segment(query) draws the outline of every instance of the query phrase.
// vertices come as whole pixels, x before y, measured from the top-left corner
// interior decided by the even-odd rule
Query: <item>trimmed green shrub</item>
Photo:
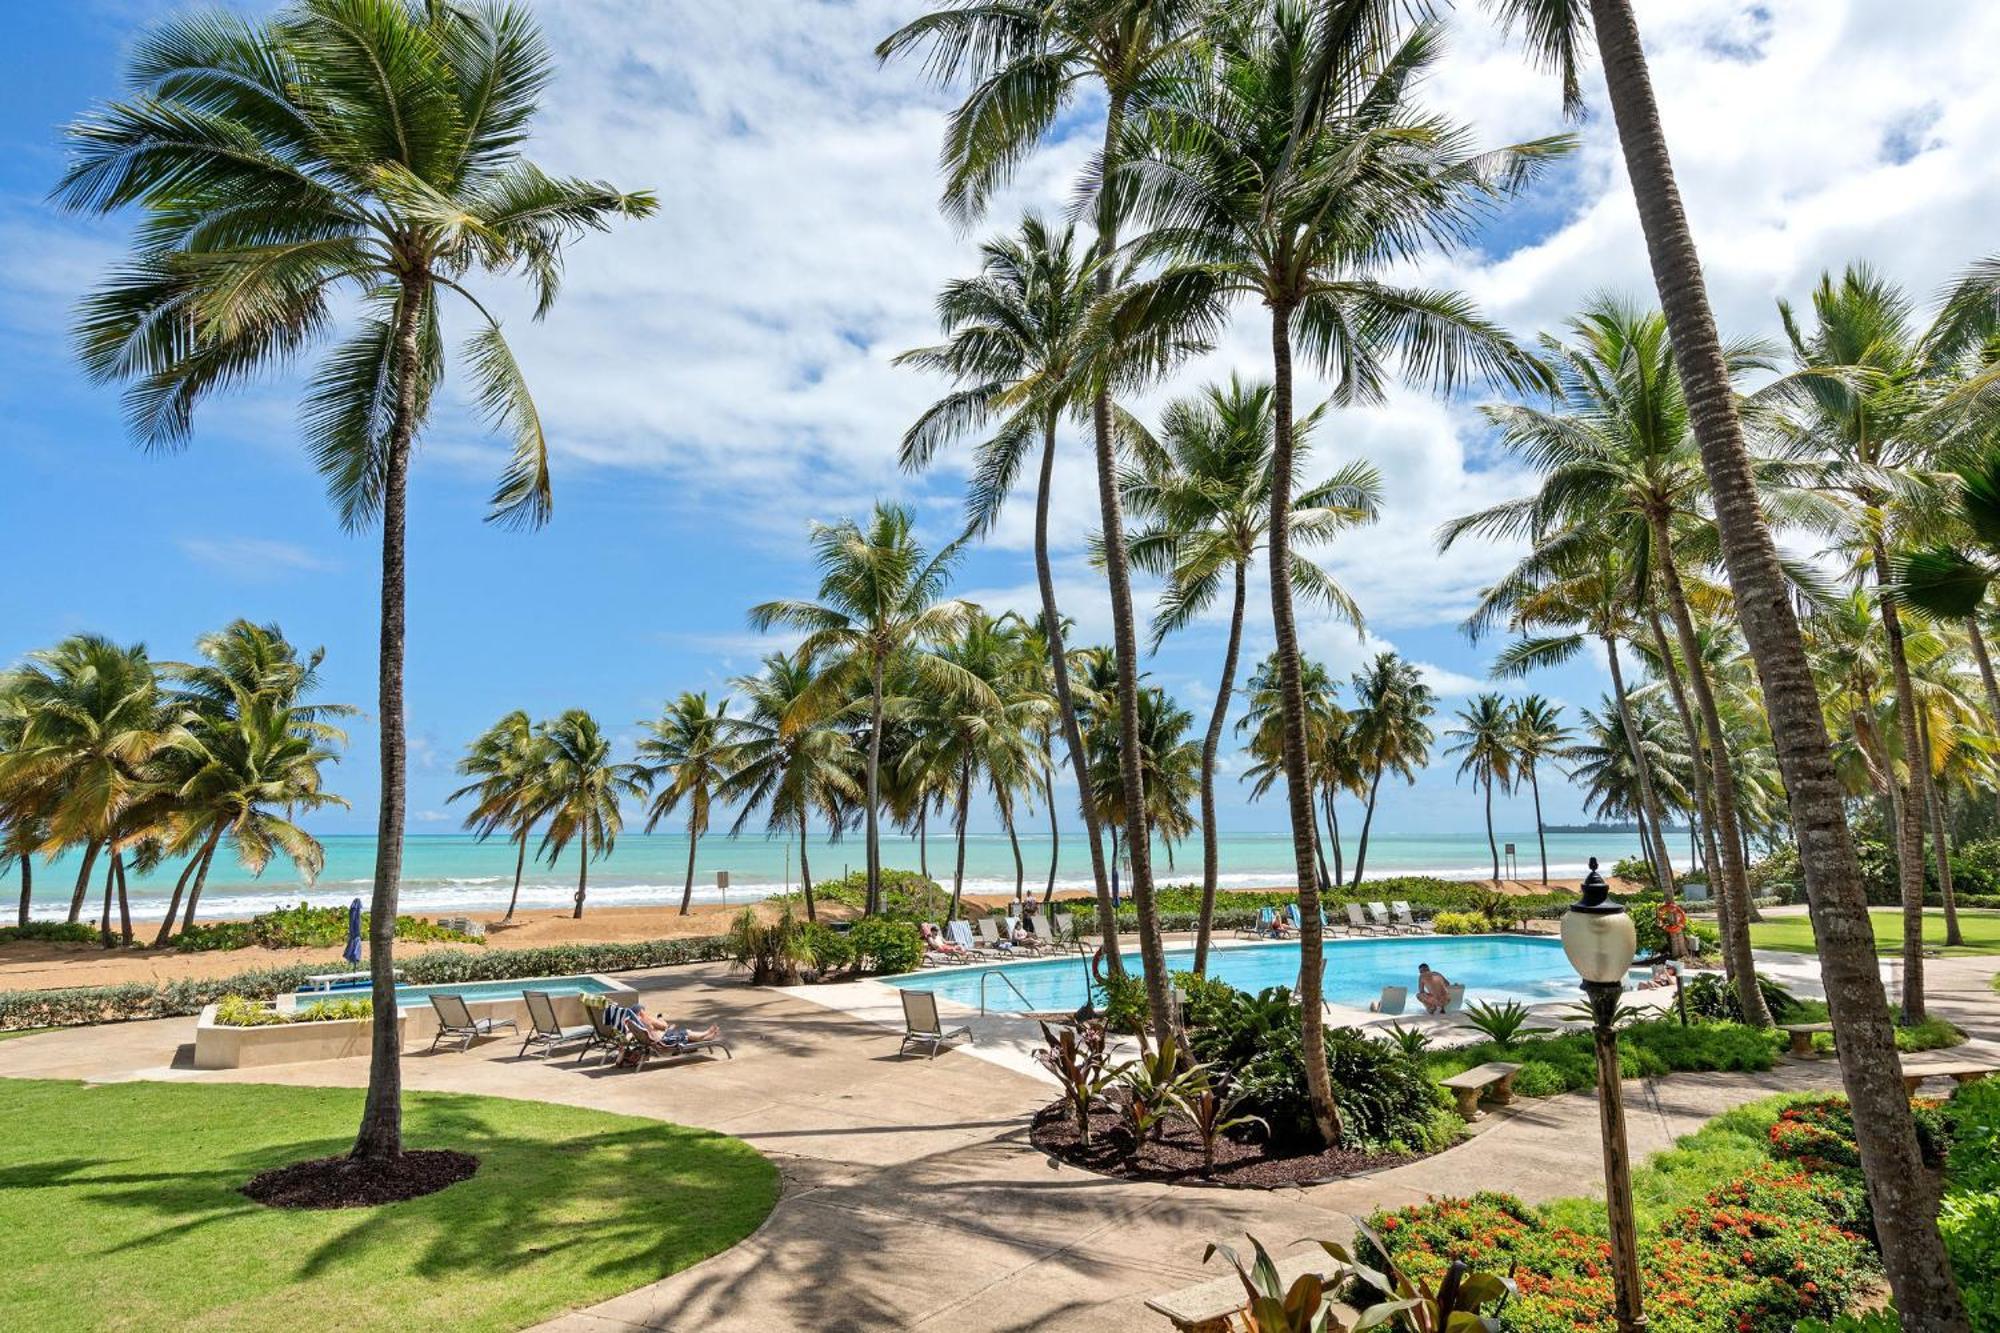
[[[811,965],[823,976],[850,970],[855,964],[855,952],[850,933],[839,932],[822,923],[806,922],[799,927],[804,948],[811,958]]]
[[[1096,983],[1100,998],[1104,1024],[1108,1031],[1130,1035],[1146,1032],[1149,1016],[1148,998],[1143,978],[1130,973],[1110,973]]]
[[[323,969],[320,964],[295,964],[280,968],[251,970],[224,977],[39,990],[0,991],[0,1030],[63,1026],[190,1015],[231,992],[262,1000],[297,990],[307,977]],[[625,971],[727,959],[730,955],[726,936],[597,944],[563,944],[523,949],[439,950],[413,956],[398,963],[412,984],[440,984]]]
[[[856,921],[847,936],[855,966],[880,974],[895,974],[914,970],[921,964],[923,953],[922,939],[916,926],[909,922],[876,917]]]
[[[355,998],[317,1001],[303,1005],[288,1013],[266,1007],[265,1003],[232,993],[222,997],[217,1003],[216,1021],[219,1025],[238,1027],[265,1026],[307,1022],[362,1019],[371,1017],[373,1012],[372,1000]]]
[[[1445,911],[1437,913],[1431,920],[1430,924],[1435,933],[1443,935],[1452,935],[1486,933],[1492,928],[1485,918],[1470,912]]]
[[[84,922],[31,921],[24,925],[0,927],[0,943],[19,941],[70,943],[92,943],[98,940],[99,934],[96,928]]]
[[[255,946],[274,948],[321,948],[344,944],[348,937],[348,908],[333,906],[315,907],[303,902],[296,906],[261,914],[248,921],[224,921],[194,926],[175,938],[174,947],[183,952],[231,950]],[[415,942],[485,943],[482,939],[409,915],[398,915],[396,922],[396,939]],[[362,917],[362,932],[365,939],[370,929],[370,913],[364,910]]]
[[[1683,1027],[1675,1020],[1632,1023],[1622,1030],[1620,1044],[1621,1073],[1627,1078],[1656,1076],[1671,1072],[1769,1070],[1775,1062],[1777,1041],[1771,1033],[1734,1023],[1706,1023]],[[1583,1031],[1552,1036],[1519,1038],[1507,1045],[1492,1041],[1426,1052],[1421,1059],[1432,1078],[1443,1079],[1490,1061],[1506,1061],[1522,1065],[1514,1080],[1515,1093],[1536,1098],[1595,1086],[1595,1056],[1591,1035]]]
[[[880,871],[882,898],[880,916],[911,921],[943,921],[950,911],[952,896],[935,881],[917,872],[884,867]],[[852,872],[844,877],[814,885],[817,901],[838,903],[858,911],[865,910],[867,893],[866,870]]]

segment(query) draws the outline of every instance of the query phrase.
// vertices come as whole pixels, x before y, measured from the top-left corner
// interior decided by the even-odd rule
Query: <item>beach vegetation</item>
[[[472,742],[456,767],[459,774],[473,780],[448,795],[448,804],[470,799],[473,803],[463,825],[482,841],[503,830],[516,845],[516,865],[508,906],[502,921],[511,921],[516,910],[533,827],[546,812],[545,777],[551,754],[546,737],[523,710],[512,710]]]
[[[174,948],[186,952],[203,952],[257,947],[273,949],[313,948],[321,949],[346,943],[349,932],[349,908],[330,906],[315,906],[303,901],[296,906],[259,914],[247,920],[222,921],[196,926],[175,937]],[[399,940],[428,943],[444,942],[483,945],[486,940],[408,914],[397,918],[395,933]],[[368,937],[370,925],[365,909],[362,914],[362,937]]]
[[[637,745],[642,780],[652,793],[646,828],[648,833],[685,803],[688,856],[679,915],[688,916],[692,900],[697,851],[701,836],[707,832],[713,807],[731,771],[730,755],[725,746],[730,701],[726,698],[712,708],[705,692],[685,691],[669,704],[661,717],[646,723],[648,733]]]

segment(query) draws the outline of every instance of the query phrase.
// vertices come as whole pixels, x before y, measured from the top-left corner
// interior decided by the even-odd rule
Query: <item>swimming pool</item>
[[[424,1004],[433,993],[457,995],[470,1002],[519,999],[524,989],[532,989],[556,995],[605,994],[614,987],[595,975],[566,976],[426,985],[401,985],[396,992],[399,1004]],[[349,998],[368,993],[368,983],[364,981],[357,984],[314,990],[301,989],[297,993],[300,1004],[328,998]]]
[[[1529,1004],[1580,998],[1580,982],[1555,938],[1502,935],[1335,939],[1325,942],[1325,997],[1332,1004],[1364,1009],[1389,984],[1409,987],[1413,1013],[1417,965],[1427,963],[1454,983],[1466,985],[1466,1003],[1517,1001]],[[985,986],[987,1009],[1007,1012],[1075,1010],[1088,998],[1088,960],[1072,955],[1065,958],[1006,965],[1003,970],[1012,987],[995,980]],[[1296,941],[1212,949],[1207,974],[1250,993],[1272,986],[1294,987],[1297,981],[1299,953]],[[978,1007],[983,969],[976,965],[886,977],[889,985],[935,991],[940,998]],[[1169,971],[1191,970],[1193,949],[1181,948],[1167,951]],[[1137,968],[1136,949],[1126,953],[1128,967]]]

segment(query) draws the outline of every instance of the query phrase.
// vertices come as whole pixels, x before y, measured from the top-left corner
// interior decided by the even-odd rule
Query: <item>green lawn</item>
[[[1957,913],[1965,943],[1962,947],[1944,947],[1945,925],[1942,910],[1926,910],[1923,934],[1927,944],[1940,948],[1946,956],[1986,955],[2000,954],[2000,912],[1962,910]],[[1808,917],[1801,915],[1771,918],[1750,926],[1752,945],[1758,948],[1816,954],[1816,942]],[[1902,940],[1902,920],[1899,908],[1876,908],[1870,912],[1878,947],[1887,952],[1900,951]]]
[[[476,1176],[426,1198],[377,1208],[312,1212],[266,1209],[236,1191],[267,1167],[345,1150],[360,1112],[359,1091],[135,1082],[95,1087],[66,1082],[0,1080],[0,1269],[6,1276],[6,1327],[38,1330],[105,1329],[513,1329],[649,1282],[727,1248],[757,1227],[776,1202],[779,1180],[772,1164],[740,1140],[657,1122],[529,1101],[424,1093],[405,1095],[407,1145],[468,1150],[482,1159]]]

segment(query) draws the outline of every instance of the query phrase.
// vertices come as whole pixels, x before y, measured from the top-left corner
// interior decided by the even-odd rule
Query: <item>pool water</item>
[[[1330,1004],[1363,1009],[1389,985],[1406,986],[1410,992],[1408,1012],[1420,1012],[1414,997],[1418,965],[1426,962],[1453,983],[1466,985],[1466,1003],[1518,1001],[1529,1004],[1581,998],[1579,980],[1555,938],[1492,935],[1340,939],[1326,941],[1325,998]],[[1013,1012],[1075,1010],[1089,998],[1088,960],[1072,955],[1065,958],[1007,965],[1001,970],[1012,986],[995,979],[985,984],[986,1009]],[[1300,952],[1295,941],[1211,949],[1207,975],[1251,993],[1273,986],[1296,987]],[[975,965],[887,977],[889,985],[934,991],[940,998],[975,1007],[980,1005],[983,969]],[[1169,971],[1191,970],[1193,950],[1168,949]],[[1136,951],[1127,951],[1127,967],[1137,968]]]
[[[524,989],[533,989],[557,995],[607,994],[612,987],[594,976],[579,975],[563,977],[536,978],[428,985],[404,985],[397,988],[398,1004],[419,1005],[425,1003],[430,995],[441,993],[457,995],[471,1002],[518,999]],[[317,999],[347,998],[368,993],[369,986],[365,982],[326,990],[301,990],[297,992],[300,1004]]]

